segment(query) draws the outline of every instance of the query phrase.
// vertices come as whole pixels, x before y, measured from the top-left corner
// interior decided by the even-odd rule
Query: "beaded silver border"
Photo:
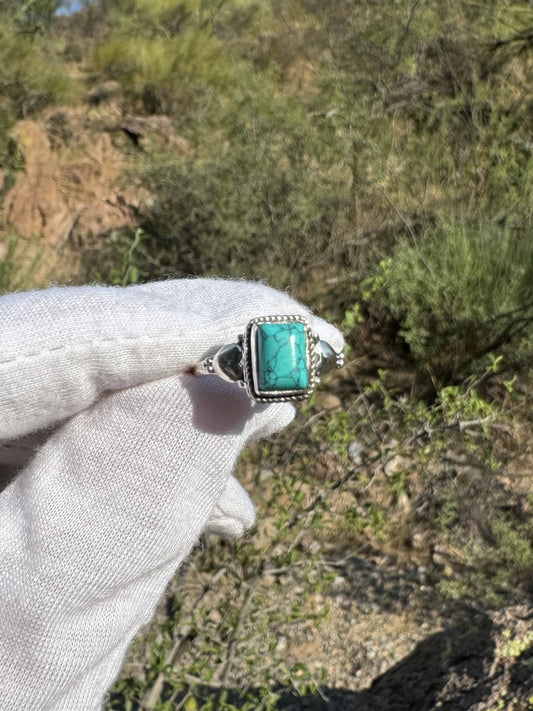
[[[312,393],[319,381],[317,371],[320,357],[316,347],[319,339],[312,331],[310,323],[305,317],[293,315],[273,315],[254,318],[247,325],[243,340],[243,376],[249,397],[257,402],[276,402],[299,401],[307,399]],[[257,384],[258,364],[256,350],[256,340],[255,335],[258,325],[266,323],[293,323],[295,322],[302,323],[305,329],[306,339],[306,351],[308,370],[308,388],[291,391],[284,390],[280,391],[261,391]]]

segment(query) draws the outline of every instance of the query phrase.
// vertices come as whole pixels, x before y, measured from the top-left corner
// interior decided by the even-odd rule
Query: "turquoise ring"
[[[306,318],[294,315],[274,315],[254,318],[248,324],[244,333],[233,343],[222,346],[212,355],[206,358],[195,366],[195,373],[216,375],[224,380],[237,383],[245,388],[250,399],[256,402],[275,402],[304,400],[309,397],[320,380],[320,376],[333,369],[343,367],[344,361],[342,353],[338,353],[326,342],[313,333],[310,323]]]

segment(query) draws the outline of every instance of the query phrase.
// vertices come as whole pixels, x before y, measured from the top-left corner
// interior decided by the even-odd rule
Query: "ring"
[[[246,389],[249,397],[255,402],[275,402],[303,400],[309,397],[320,380],[320,376],[344,365],[343,354],[335,351],[332,346],[315,335],[308,320],[303,317],[294,315],[276,315],[253,318],[248,324],[245,333],[238,336],[237,342],[223,345],[214,354],[194,365],[195,374],[216,375],[226,381],[237,383]]]

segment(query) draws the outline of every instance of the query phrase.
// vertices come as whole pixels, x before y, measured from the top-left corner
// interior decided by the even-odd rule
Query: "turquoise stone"
[[[307,362],[307,338],[304,324],[297,322],[287,323],[267,323],[258,325],[256,334],[257,368],[257,379],[259,390],[263,392],[305,390],[309,383],[309,374]]]

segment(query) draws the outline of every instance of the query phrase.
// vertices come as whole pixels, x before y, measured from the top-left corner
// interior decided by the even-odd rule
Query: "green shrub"
[[[231,91],[238,62],[227,46],[213,31],[213,18],[224,3],[199,2],[195,0],[184,0],[178,3],[165,0],[149,3],[142,0],[127,0],[117,3],[110,14],[111,30],[96,46],[92,59],[93,66],[96,71],[120,82],[129,98],[142,102],[147,113],[173,113],[177,116],[194,113],[194,108],[211,99],[210,92]]]
[[[107,76],[119,81],[131,97],[141,99],[148,113],[167,113],[180,107],[210,87],[220,87],[231,80],[232,70],[230,61],[221,43],[215,38],[203,32],[189,32],[173,37],[135,37],[112,36],[96,48],[94,60],[96,68]]]
[[[62,4],[62,0],[0,0],[0,13],[10,16],[16,23],[17,27],[21,28],[24,32],[33,33],[45,30],[51,25],[56,12]]]
[[[67,101],[77,95],[76,85],[69,77],[60,63],[48,41],[40,35],[36,35],[19,29],[16,20],[0,11],[0,88],[3,99],[3,103],[16,118],[24,117],[53,101]]]
[[[477,360],[491,353],[505,353],[512,359],[512,350],[533,333],[533,240],[531,234],[515,232],[490,225],[470,227],[463,223],[451,223],[417,240],[399,242],[390,259],[383,262],[379,278],[382,285],[379,297],[401,325],[401,333],[416,359],[439,379],[464,377]]]

